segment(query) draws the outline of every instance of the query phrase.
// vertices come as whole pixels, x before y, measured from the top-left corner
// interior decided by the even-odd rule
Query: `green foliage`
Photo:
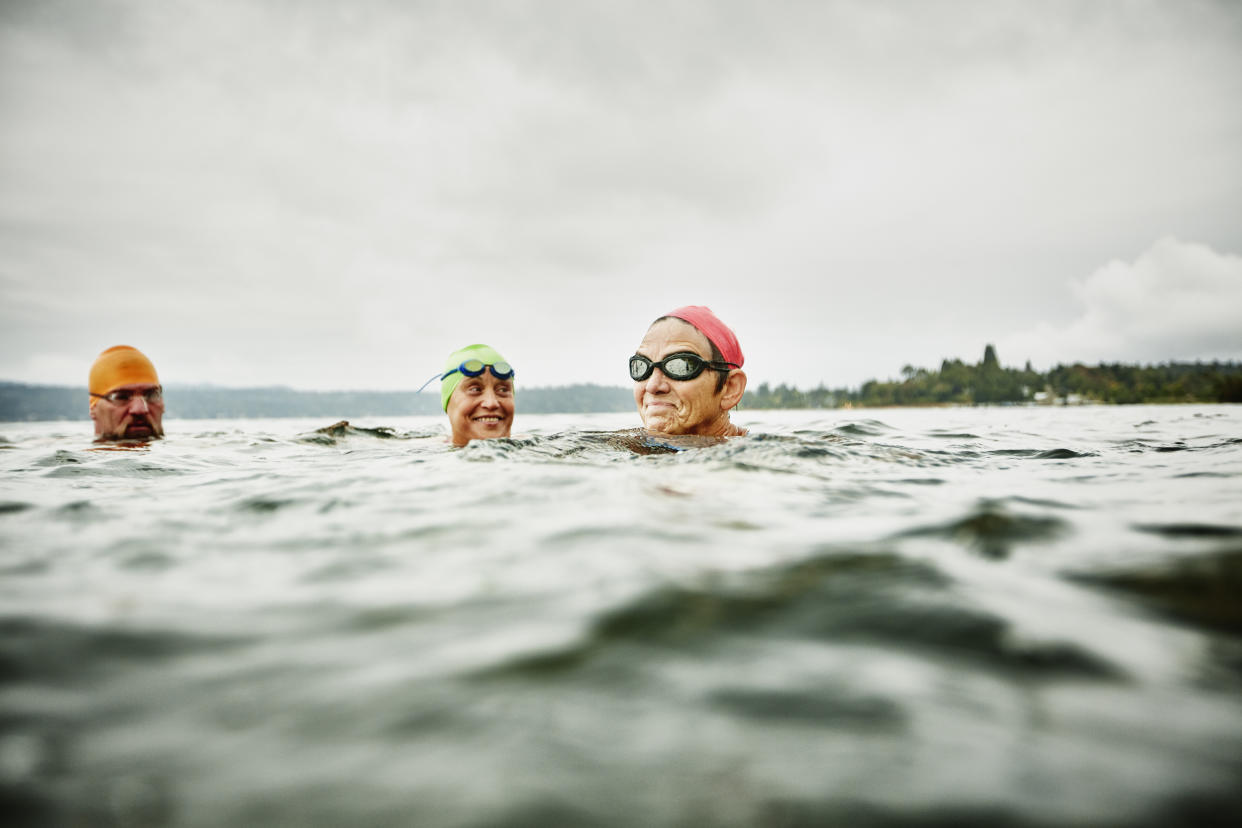
[[[1242,365],[1227,362],[1197,363],[1171,363],[1146,367],[1118,364],[1106,364],[1090,367],[1077,363],[1069,366],[1058,365],[1047,374],[1048,385],[1061,397],[1073,394],[1089,399],[1112,403],[1169,402],[1242,402]]]
[[[1104,364],[1095,367],[1059,365],[1047,374],[1034,371],[1028,361],[1022,370],[1002,367],[994,346],[988,344],[980,363],[971,366],[958,359],[944,359],[938,371],[904,365],[901,380],[865,382],[858,390],[818,388],[815,392],[802,392],[782,384],[773,390],[765,383],[744,395],[742,406],[755,409],[832,407],[846,405],[866,407],[953,404],[1010,404],[1036,401],[1038,395],[1047,402],[1075,400],[1117,403],[1164,402],[1242,402],[1242,363],[1173,363],[1151,366]]]

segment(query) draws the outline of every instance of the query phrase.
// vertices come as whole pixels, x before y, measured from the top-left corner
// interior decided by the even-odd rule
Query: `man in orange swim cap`
[[[101,353],[92,366],[89,377],[90,415],[95,425],[96,440],[147,440],[163,437],[162,421],[165,405],[158,376],[152,362],[137,349],[126,345],[117,345]]]

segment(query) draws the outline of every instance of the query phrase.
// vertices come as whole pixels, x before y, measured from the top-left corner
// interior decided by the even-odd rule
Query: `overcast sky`
[[[956,357],[976,363],[991,342],[1005,365],[1242,358],[1242,2],[1056,2],[843,0],[839,2],[409,2],[0,0],[0,379],[82,385],[95,354],[114,343],[134,344],[153,358],[165,384],[282,385],[307,389],[412,389],[439,370],[448,351],[475,341],[494,345],[516,366],[519,385],[629,384],[624,365],[653,318],[680,304],[708,304],[739,334],[751,383],[848,386]]]

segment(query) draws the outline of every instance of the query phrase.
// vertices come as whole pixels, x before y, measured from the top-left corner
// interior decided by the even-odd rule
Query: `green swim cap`
[[[450,354],[445,364],[444,371],[454,371],[442,379],[441,392],[443,410],[447,411],[448,402],[452,394],[463,378],[463,374],[459,371],[455,370],[464,362],[471,359],[478,359],[488,365],[507,361],[495,349],[483,344],[473,344],[464,347]]]

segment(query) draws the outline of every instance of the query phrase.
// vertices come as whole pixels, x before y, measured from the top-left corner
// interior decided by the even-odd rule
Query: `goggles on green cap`
[[[491,364],[487,364],[477,359],[472,359],[461,363],[458,367],[445,372],[444,376],[460,371],[466,377],[475,377],[479,376],[489,369],[493,376],[499,379],[508,379],[514,376],[514,371],[508,363],[501,361]]]
[[[478,377],[488,370],[498,379],[512,379],[515,373],[513,367],[494,349],[484,344],[474,344],[455,351],[447,359],[444,372],[431,378],[419,391],[436,379],[440,379],[442,383],[441,387],[442,409],[446,411],[449,399],[464,377]]]

